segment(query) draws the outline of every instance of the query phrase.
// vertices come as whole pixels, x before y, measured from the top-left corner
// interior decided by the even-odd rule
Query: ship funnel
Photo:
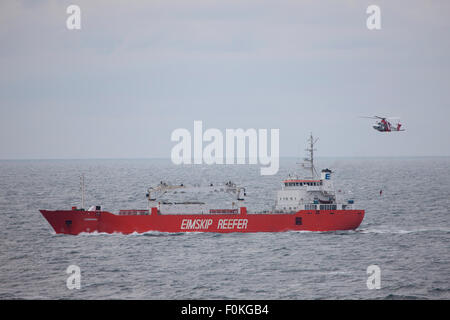
[[[323,190],[330,191],[334,189],[333,187],[333,183],[331,179],[332,173],[333,173],[330,169],[326,168],[328,169],[323,169],[321,172],[321,178],[323,189]]]
[[[321,180],[331,180],[331,176],[332,172],[331,170],[327,168],[328,169],[323,169],[321,172]]]

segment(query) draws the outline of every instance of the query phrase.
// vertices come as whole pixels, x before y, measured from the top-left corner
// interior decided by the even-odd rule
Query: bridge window
[[[320,210],[337,210],[337,205],[332,205],[326,204],[328,205],[320,205]]]

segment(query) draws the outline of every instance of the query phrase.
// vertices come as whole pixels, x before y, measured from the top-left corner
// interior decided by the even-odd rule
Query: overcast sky
[[[175,143],[170,141],[171,132],[178,128],[186,128],[193,132],[193,120],[202,120],[205,128],[253,128],[280,129],[280,156],[303,156],[307,135],[311,132],[319,137],[318,156],[450,156],[450,1],[352,1],[248,0],[76,1],[0,1],[0,159],[55,158],[127,158],[168,157]],[[372,130],[372,120],[358,118],[367,115],[400,116],[406,128],[406,132],[385,134]],[[381,7],[381,30],[369,31],[366,26],[366,9],[371,3]],[[66,7],[75,3],[81,7],[81,30],[68,30]]]

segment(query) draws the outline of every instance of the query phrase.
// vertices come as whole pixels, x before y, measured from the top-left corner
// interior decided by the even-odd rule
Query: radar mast
[[[311,132],[310,137],[308,140],[309,144],[309,146],[305,151],[309,152],[309,157],[303,158],[304,162],[302,163],[302,167],[311,171],[311,177],[307,178],[315,179],[318,175],[314,165],[314,153],[317,149],[314,148],[315,143],[319,140],[318,139],[314,139],[312,134]]]

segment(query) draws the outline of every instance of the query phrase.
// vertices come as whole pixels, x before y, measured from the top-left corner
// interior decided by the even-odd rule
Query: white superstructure
[[[314,164],[314,145],[317,140],[314,140],[312,134],[309,139],[310,147],[305,150],[309,152],[309,157],[303,160],[307,163],[302,166],[311,171],[311,176],[306,178],[294,177],[290,177],[283,181],[282,189],[277,192],[276,202],[274,208],[274,213],[279,213],[283,212],[290,213],[294,213],[300,210],[339,210],[352,209],[353,200],[348,200],[344,203],[337,200],[336,195],[331,177],[333,172],[329,169],[323,169],[318,177]]]

